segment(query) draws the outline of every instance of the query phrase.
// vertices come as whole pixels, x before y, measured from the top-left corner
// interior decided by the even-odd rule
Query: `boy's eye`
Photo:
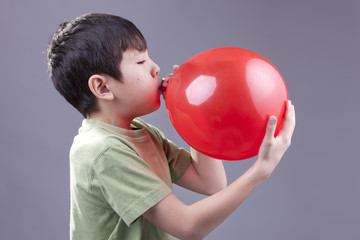
[[[141,64],[145,63],[145,60],[144,60],[137,62],[137,64]]]

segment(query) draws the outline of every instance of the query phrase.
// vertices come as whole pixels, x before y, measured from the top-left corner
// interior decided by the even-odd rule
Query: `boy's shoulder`
[[[150,124],[139,118],[136,118],[132,123],[133,128],[138,129],[138,134],[130,135],[128,130],[118,128],[115,126],[111,125],[95,120],[87,119],[83,120],[82,125],[79,130],[79,134],[75,136],[70,152],[70,156],[75,157],[81,157],[85,156],[89,159],[93,159],[99,156],[110,148],[117,148],[123,151],[130,151],[135,153],[130,139],[134,139],[137,137],[142,138],[145,131],[156,141],[162,142],[165,138],[162,132]]]
[[[89,162],[89,163],[93,161],[105,151],[110,145],[109,141],[111,135],[105,131],[91,124],[92,121],[84,120],[79,130],[77,135],[74,137],[73,142],[70,149],[70,162],[78,162],[79,159],[84,163]]]

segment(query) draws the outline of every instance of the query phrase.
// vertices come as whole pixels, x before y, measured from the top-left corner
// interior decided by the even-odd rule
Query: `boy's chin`
[[[156,111],[160,108],[161,104],[160,98],[153,106],[153,107],[149,109],[149,110],[146,114],[146,115],[152,113]]]
[[[159,101],[158,101],[154,111],[158,110],[160,108],[161,104],[160,98]]]

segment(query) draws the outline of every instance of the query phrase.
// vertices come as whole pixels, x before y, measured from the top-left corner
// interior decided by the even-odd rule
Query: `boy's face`
[[[160,107],[160,94],[161,96],[160,87],[163,80],[157,76],[160,70],[159,66],[150,59],[147,51],[142,52],[132,49],[128,49],[123,53],[123,57],[119,67],[122,74],[122,81],[117,83],[119,83],[118,90],[115,94],[120,101],[119,102],[122,106],[126,106],[126,111],[129,117],[136,117],[148,114],[156,110]]]

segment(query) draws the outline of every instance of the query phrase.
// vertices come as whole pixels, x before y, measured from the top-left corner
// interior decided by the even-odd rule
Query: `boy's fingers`
[[[277,118],[274,116],[270,116],[270,117],[268,121],[266,131],[265,138],[270,139],[272,139],[274,136],[277,122]]]
[[[179,66],[180,65],[175,65],[177,64],[173,65],[173,68],[174,72],[178,70]]]
[[[289,136],[292,136],[295,126],[295,113],[294,104],[293,106],[291,102],[289,99],[286,106],[286,110],[285,119],[281,133],[280,133],[281,135],[285,134]]]

